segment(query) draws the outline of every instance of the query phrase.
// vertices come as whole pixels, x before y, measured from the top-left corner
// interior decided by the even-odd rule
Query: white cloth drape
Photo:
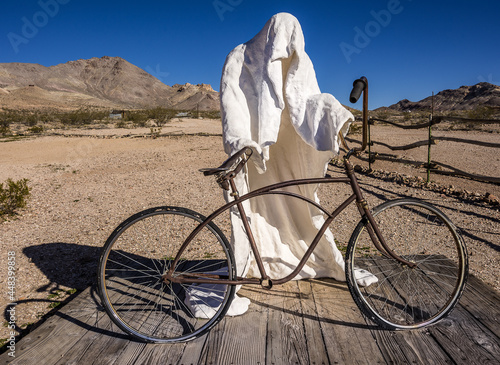
[[[331,95],[320,92],[312,63],[305,51],[304,39],[299,22],[291,14],[281,13],[272,17],[253,39],[236,47],[227,57],[223,70],[220,88],[224,146],[228,156],[247,146],[253,148],[254,152],[244,172],[239,174],[235,179],[239,192],[243,194],[273,183],[293,179],[324,176],[328,162],[339,151],[338,132],[347,129],[349,119],[354,120],[354,116]],[[297,265],[324,221],[323,215],[313,206],[299,199],[269,196],[244,202],[244,206],[266,270],[271,278],[280,278],[290,274]],[[320,242],[306,265],[295,279],[314,277],[332,277],[338,280],[345,280],[343,257],[335,245],[332,233],[328,230]],[[251,251],[237,208],[231,212],[232,235],[231,240],[235,254],[238,275],[261,277]],[[317,201],[317,185],[303,185],[286,189]],[[247,311],[249,299],[236,297],[228,314],[240,314]]]
[[[347,120],[355,118],[331,95],[320,92],[312,62],[305,51],[304,37],[298,20],[290,14],[281,13],[272,17],[263,28],[252,40],[235,48],[227,57],[223,71],[220,89],[224,144],[226,153],[230,155],[246,146],[252,147],[255,152],[245,172],[237,177],[236,184],[241,194],[272,183],[292,179],[324,176],[328,161],[339,151],[337,133],[348,126]],[[271,278],[281,278],[291,273],[307,249],[324,220],[322,214],[314,207],[297,199],[267,196],[263,199],[252,200],[244,204],[265,268]],[[336,246],[331,231],[327,232],[311,258],[296,279],[311,277],[332,277],[339,280],[345,280],[343,258]],[[260,276],[255,261],[250,252],[247,238],[237,211],[232,211],[232,241],[239,275]],[[288,189],[317,201],[317,186],[306,185]],[[237,308],[241,299],[236,299],[232,307]]]

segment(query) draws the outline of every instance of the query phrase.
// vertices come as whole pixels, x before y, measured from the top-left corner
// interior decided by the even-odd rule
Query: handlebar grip
[[[349,99],[351,103],[356,103],[361,95],[362,91],[366,88],[367,82],[365,77],[361,77],[361,78],[354,81],[353,86]]]

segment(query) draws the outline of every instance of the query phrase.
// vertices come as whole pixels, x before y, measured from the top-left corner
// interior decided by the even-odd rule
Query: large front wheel
[[[448,314],[456,304],[465,286],[468,269],[467,253],[463,240],[452,222],[439,210],[426,202],[410,199],[400,199],[387,202],[376,207],[372,213],[389,249],[397,256],[414,264],[409,265],[377,250],[372,242],[368,230],[369,224],[365,218],[357,226],[351,237],[346,255],[346,275],[349,288],[357,305],[366,316],[383,327],[390,329],[413,329],[433,324]]]
[[[98,268],[98,283],[102,302],[106,311],[116,325],[127,333],[142,341],[162,343],[190,340],[202,335],[219,322],[225,314],[233,298],[235,289],[234,285],[214,284],[176,284],[164,279],[186,237],[198,227],[206,218],[201,215],[188,209],[175,207],[158,207],[139,212],[122,223],[109,237],[103,249]],[[174,275],[191,274],[217,274],[227,276],[230,280],[235,278],[234,256],[226,238],[213,222],[206,225],[193,239],[184,251],[174,270]]]

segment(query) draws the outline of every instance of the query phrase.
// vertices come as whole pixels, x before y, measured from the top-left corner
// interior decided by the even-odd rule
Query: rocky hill
[[[457,89],[448,89],[440,92],[434,95],[434,111],[465,110],[470,110],[480,106],[500,107],[500,86],[485,82],[482,82],[472,86],[462,86]],[[432,95],[420,101],[414,102],[405,99],[388,107],[388,109],[399,111],[407,111],[430,110],[432,106]]]
[[[188,110],[219,110],[219,95],[209,84],[193,85],[189,84],[169,86],[163,83],[147,72],[119,57],[105,57],[73,61],[48,67],[37,64],[19,63],[6,63],[0,64],[0,107],[21,109],[34,108],[57,108],[70,109],[88,106],[119,108],[142,108],[158,106]]]

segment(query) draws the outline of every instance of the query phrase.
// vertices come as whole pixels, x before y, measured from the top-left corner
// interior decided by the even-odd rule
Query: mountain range
[[[447,111],[470,110],[480,106],[487,106],[496,108],[500,108],[500,86],[485,82],[481,82],[472,86],[462,86],[457,89],[448,89],[437,93],[434,97],[430,96],[417,102],[414,102],[404,99],[388,107],[388,109],[399,111],[407,111],[430,110],[434,104],[434,111]]]
[[[147,72],[119,57],[109,57],[105,56],[100,58],[82,59],[48,67],[37,64],[23,63],[6,63],[0,64],[0,107],[28,109],[35,108],[48,108],[71,109],[83,107],[103,107],[129,109],[160,106],[182,110],[219,110],[219,94],[206,84],[195,85],[189,84],[168,86]]]
[[[149,73],[121,58],[104,56],[100,58],[82,59],[48,67],[37,64],[25,63],[0,63],[0,108],[23,109],[46,109],[50,108],[63,109],[75,109],[83,107],[102,107],[118,109],[133,109],[159,106],[181,110],[220,110],[219,93],[213,90],[211,86],[206,84],[193,85],[189,84],[168,86]],[[500,87],[484,81],[472,86],[463,86],[457,89],[441,91],[433,97],[430,96],[416,103],[405,99],[388,107],[378,108],[399,111],[430,110],[434,98],[434,111],[469,110],[482,105],[500,108]]]

